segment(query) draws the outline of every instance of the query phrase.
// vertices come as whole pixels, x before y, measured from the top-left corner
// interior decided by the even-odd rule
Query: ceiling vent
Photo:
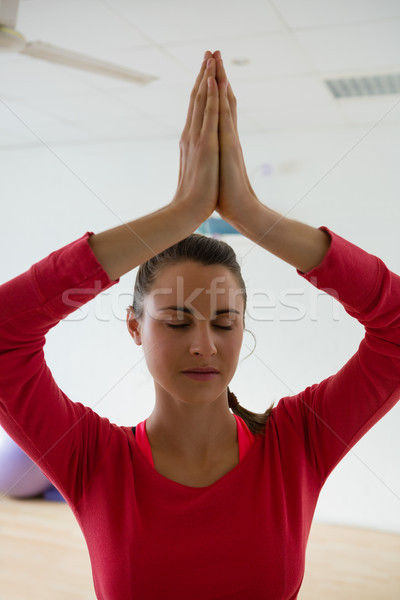
[[[344,78],[324,80],[329,89],[335,98],[342,98],[366,96],[374,96],[392,94],[400,94],[400,73],[371,76]]]

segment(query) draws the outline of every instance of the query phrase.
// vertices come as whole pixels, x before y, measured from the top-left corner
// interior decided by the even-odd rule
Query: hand
[[[198,76],[191,94],[186,123],[180,141],[180,167],[177,191],[171,204],[178,205],[184,209],[188,208],[192,213],[198,215],[201,223],[207,219],[215,210],[218,199],[219,175],[218,109],[219,101],[217,84],[215,79],[216,71],[216,64],[211,52],[207,51]]]
[[[226,75],[220,52],[216,51],[213,55],[216,62],[216,75],[219,91],[219,143],[220,153],[219,192],[216,210],[222,218],[233,225],[244,220],[247,211],[251,210],[255,205],[260,203],[252,187],[248,178],[237,127],[237,103],[231,87]]]

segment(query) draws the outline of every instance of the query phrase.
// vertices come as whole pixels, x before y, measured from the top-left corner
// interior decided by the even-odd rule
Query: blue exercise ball
[[[25,498],[34,497],[42,494],[48,489],[53,487],[51,483],[38,467],[16,443],[12,439],[1,426],[0,428],[0,493],[13,498]]]

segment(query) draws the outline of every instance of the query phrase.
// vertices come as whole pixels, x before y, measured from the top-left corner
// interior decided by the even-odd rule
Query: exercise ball
[[[43,495],[44,499],[49,501],[56,502],[66,502],[65,499],[55,486],[52,486],[52,487],[46,490]]]
[[[12,439],[1,426],[0,429],[0,494],[15,498],[25,498],[34,497],[43,494],[48,488],[53,487],[51,483],[38,467]]]

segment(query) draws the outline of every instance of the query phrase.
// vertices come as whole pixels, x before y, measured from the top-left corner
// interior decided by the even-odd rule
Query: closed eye
[[[188,324],[181,324],[179,325],[167,324],[167,326],[173,328],[178,328],[187,327],[190,325]],[[223,326],[215,325],[215,327],[226,330],[232,330],[232,327],[230,326]]]

